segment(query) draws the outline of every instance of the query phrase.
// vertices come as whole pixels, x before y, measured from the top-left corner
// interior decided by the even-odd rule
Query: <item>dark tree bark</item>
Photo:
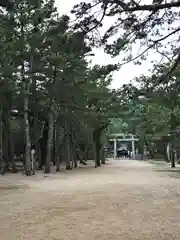
[[[55,123],[54,134],[54,141],[55,139],[54,146],[54,157],[56,168],[56,172],[60,172],[60,133],[57,128],[57,126]]]
[[[10,125],[9,120],[11,119],[8,119],[8,111],[6,107],[4,107],[3,110],[2,119],[3,123],[2,140],[2,147],[3,157],[4,165],[5,169],[4,170],[4,174],[7,170],[8,172],[9,164],[9,129]]]
[[[95,152],[95,168],[98,167],[102,166],[101,165],[100,160],[101,144],[101,131],[98,129],[97,128],[94,132],[94,136]]]
[[[53,141],[54,127],[54,119],[53,114],[51,109],[50,108],[49,115],[49,125],[48,134],[47,149],[47,153],[45,167],[45,171],[43,172],[47,173],[50,173],[51,160],[52,154],[52,145]]]
[[[77,138],[75,137],[75,133],[73,136],[74,137],[73,141],[74,145],[74,150],[75,148],[74,152],[75,150],[76,159],[79,160],[80,164],[87,165],[86,161],[83,159],[86,158],[82,155],[82,151],[79,143]]]
[[[60,155],[58,153],[56,156],[56,172],[60,172]]]
[[[105,151],[103,147],[101,149],[101,164],[105,164],[106,162],[106,160]]]
[[[170,154],[171,164],[171,168],[175,168],[176,166],[175,162],[176,158],[175,160],[175,154],[174,150],[175,150],[173,142],[171,143]]]
[[[86,145],[84,151],[85,158],[84,159],[86,163],[88,159],[88,155],[89,149]]]
[[[65,123],[65,144],[66,154],[65,158],[66,166],[66,170],[72,170],[71,164],[71,160],[70,145],[70,135],[67,123]]]
[[[29,105],[29,91],[30,83],[24,79],[24,120],[25,138],[25,173],[27,176],[31,176],[32,174],[31,157],[31,152],[30,154],[31,146],[30,132],[29,119],[28,113]],[[24,66],[23,67],[24,69]],[[24,73],[24,70],[23,71]]]
[[[149,152],[151,159],[154,159],[155,157],[155,153],[154,149],[152,149],[147,139],[146,140],[146,136],[144,140],[147,148],[147,149]]]
[[[168,142],[163,140],[163,151],[164,159],[167,163],[169,161],[167,151],[167,146]]]
[[[70,157],[71,159],[70,150],[70,146],[69,135],[67,134],[65,138],[66,148],[66,158],[65,156],[66,164],[66,170],[72,170],[71,164],[71,160]]]
[[[17,173],[16,162],[15,164],[14,153],[14,148],[12,138],[12,133],[10,128],[9,130],[9,137],[8,142],[9,154],[9,158],[12,164],[12,171],[13,173]]]
[[[48,122],[45,122],[44,128],[43,131],[42,137],[39,141],[40,146],[41,158],[39,160],[39,168],[40,170],[44,168],[42,167],[45,166],[45,162],[47,154],[47,147],[48,133],[49,125],[48,127]]]
[[[72,159],[73,167],[76,168],[78,167],[77,162],[77,157],[75,144],[75,140],[73,132],[72,132],[70,137],[71,143],[71,155]]]
[[[170,156],[171,164],[171,168],[175,168],[176,167],[175,164],[175,137],[174,131],[176,128],[176,116],[174,114],[174,109],[176,105],[176,99],[174,99],[174,96],[172,96],[171,101],[171,112],[170,127],[171,132],[170,135]]]
[[[12,94],[11,90],[7,89],[7,91],[4,95],[4,100],[5,98],[4,104],[2,110],[2,140],[3,138],[2,145],[2,149],[4,165],[5,166],[4,173],[9,170],[10,172],[10,165],[11,163],[12,172],[17,172],[17,171],[14,160],[13,145],[12,139],[11,124],[11,110]]]

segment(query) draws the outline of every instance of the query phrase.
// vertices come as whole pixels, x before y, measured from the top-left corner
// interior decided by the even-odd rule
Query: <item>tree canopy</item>
[[[129,0],[125,1],[117,0],[100,0],[96,1],[85,1],[74,6],[72,13],[75,14],[78,19],[74,29],[79,29],[89,36],[91,43],[98,47],[103,45],[105,52],[115,57],[122,51],[126,53],[124,60],[120,63],[121,65],[131,61],[140,64],[142,60],[145,60],[148,56],[149,51],[153,49],[160,54],[164,61],[171,63],[170,73],[179,63],[179,33],[180,29],[178,24],[179,18],[179,9],[180,5],[179,1],[168,1],[162,0],[158,1],[143,1]],[[139,49],[135,56],[132,51],[132,46],[138,43]],[[112,21],[112,24],[106,28],[106,23]],[[97,30],[100,34],[94,34]]]
[[[0,125],[0,170],[2,174],[9,170],[17,172],[17,158],[21,158],[26,175],[31,175],[35,173],[35,168],[44,169],[45,173],[50,173],[52,162],[56,167],[56,171],[60,171],[60,163],[65,162],[67,171],[77,166],[77,160],[86,165],[86,159],[95,158],[95,167],[99,167],[105,160],[104,148],[110,134],[118,131],[135,133],[139,136],[141,148],[147,147],[152,158],[156,151],[158,141],[171,145],[171,165],[175,166],[175,152],[177,152],[179,141],[178,137],[180,120],[179,101],[179,28],[178,24],[179,16],[178,10],[180,6],[179,1],[152,1],[146,4],[141,1],[99,0],[83,2],[73,8],[72,12],[77,18],[73,25],[68,15],[60,16],[53,0],[16,0],[14,1],[0,1],[1,10],[0,15],[0,48],[1,52],[0,63]],[[162,56],[162,62],[154,62],[154,66],[149,77],[143,75],[118,89],[114,89],[110,87],[113,80],[113,72],[119,70],[122,65],[130,61],[139,64],[148,57],[148,52],[151,48]],[[125,59],[117,64],[96,65],[91,66],[88,56],[92,56],[92,47],[104,47],[104,51],[114,57],[118,56],[121,52],[125,53]],[[141,46],[138,55],[133,57],[132,46],[137,43]],[[107,30],[105,25],[106,19],[112,19],[112,24]],[[95,34],[101,29],[100,34]]]
[[[91,154],[91,158],[95,157],[95,167],[100,166],[101,152],[103,149],[101,138],[103,133],[107,128],[109,124],[109,118],[113,113],[113,109],[116,108],[117,102],[115,91],[109,88],[112,80],[112,72],[117,70],[119,66],[109,64],[102,66],[96,65],[91,67],[89,63],[88,56],[91,52],[91,47],[83,33],[80,31],[74,31],[70,26],[70,18],[67,16],[59,16],[53,0],[39,1],[30,1],[18,0],[13,2],[13,6],[11,8],[1,12],[1,21],[0,25],[1,37],[0,41],[1,53],[0,63],[1,83],[0,95],[1,101],[1,172],[3,173],[10,168],[16,171],[14,157],[22,152],[26,175],[33,175],[36,162],[32,163],[31,149],[36,149],[38,161],[38,168],[45,168],[46,173],[50,172],[52,160],[56,166],[58,172],[60,168],[60,162],[66,161],[66,169],[72,169],[71,162],[76,166],[79,158],[81,163],[86,164],[84,158],[90,148]],[[20,139],[18,134],[22,134]]]

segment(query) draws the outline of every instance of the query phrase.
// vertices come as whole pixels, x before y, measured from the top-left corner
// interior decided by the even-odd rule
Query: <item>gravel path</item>
[[[155,239],[160,240],[169,240],[180,239],[180,179],[174,179],[170,178],[164,173],[153,172],[151,164],[136,161],[124,160],[116,161],[112,160],[106,166],[96,169],[90,167],[74,170],[67,173],[52,174],[47,177],[40,175],[33,177],[25,177],[17,174],[15,175],[0,177],[0,240],[88,240],[92,239],[105,240],[151,240]],[[5,182],[9,186],[10,182],[15,182],[21,185],[26,184],[26,187],[4,189]]]

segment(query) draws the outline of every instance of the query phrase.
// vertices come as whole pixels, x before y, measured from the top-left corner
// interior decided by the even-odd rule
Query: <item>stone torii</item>
[[[132,156],[134,159],[135,155],[135,142],[139,141],[138,137],[137,139],[132,133],[123,134],[125,133],[122,133],[118,134],[111,134],[111,137],[110,142],[111,140],[114,144],[114,159],[116,158],[117,150],[117,142],[131,142],[132,146]],[[126,138],[127,137],[129,138]]]

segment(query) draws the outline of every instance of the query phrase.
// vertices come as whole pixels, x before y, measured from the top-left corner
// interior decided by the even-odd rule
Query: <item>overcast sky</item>
[[[148,70],[151,66],[151,65],[150,61],[144,61],[142,65],[135,65],[132,63],[127,64],[122,67],[118,72],[114,74],[113,79],[114,79],[112,85],[113,88],[119,88],[122,84],[127,83],[135,77],[136,77],[142,74],[148,74]],[[56,4],[58,8],[60,14],[68,14],[69,16],[69,13],[73,6],[74,5],[82,1],[78,0],[56,0]],[[116,61],[114,60],[112,60],[110,56],[106,55],[102,49],[100,50],[95,50],[95,55],[92,60],[93,63],[96,64],[103,64],[105,65]],[[134,51],[136,51],[138,50],[138,46],[133,46]],[[146,0],[146,3],[150,2],[148,1],[150,0]],[[152,61],[152,57],[151,55],[151,59]],[[120,58],[119,56],[119,60],[120,62]]]

